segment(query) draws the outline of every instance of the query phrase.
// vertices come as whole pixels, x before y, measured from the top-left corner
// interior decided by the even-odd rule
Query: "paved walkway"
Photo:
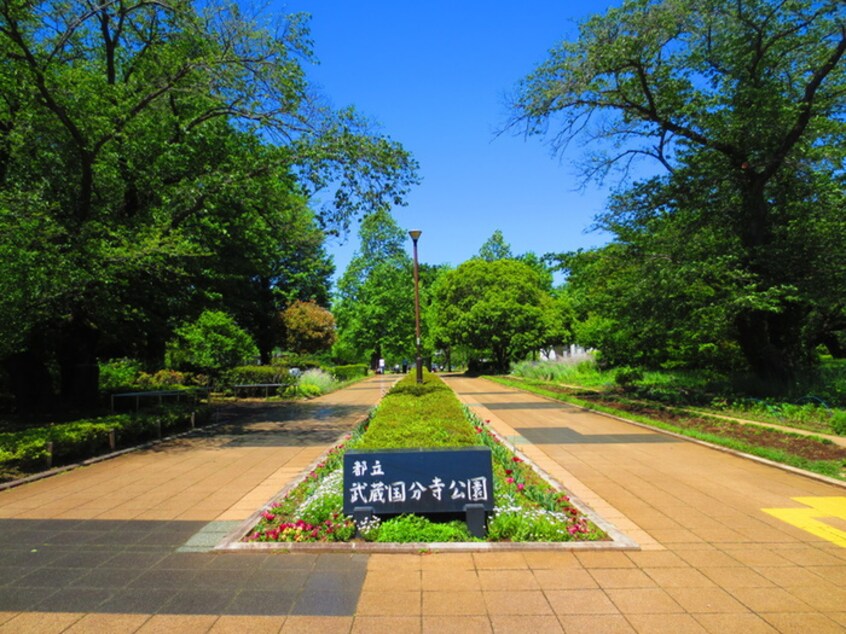
[[[551,551],[407,555],[210,553],[210,547],[299,473],[379,398],[392,377],[378,377],[302,405],[241,412],[219,434],[179,440],[0,493],[0,632],[450,632],[844,632],[846,622],[846,490],[477,379],[449,378],[460,397],[543,467],[643,547],[633,552],[577,552]]]

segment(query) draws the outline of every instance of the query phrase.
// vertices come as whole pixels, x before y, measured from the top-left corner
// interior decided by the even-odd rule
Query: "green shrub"
[[[140,390],[169,390],[184,386],[206,385],[206,380],[198,375],[186,372],[182,372],[170,369],[163,369],[151,374],[141,372],[138,376],[134,387]]]
[[[332,391],[338,385],[331,374],[319,369],[313,368],[304,372],[298,377],[297,386],[300,393],[304,396],[318,396]]]
[[[833,410],[831,414],[830,424],[834,433],[838,435],[846,435],[846,411],[842,410]]]
[[[414,515],[401,515],[401,516],[382,522],[379,528],[375,541],[382,542],[410,543],[415,542],[460,542],[477,541],[470,533],[465,523],[461,521],[454,521],[442,523],[432,522],[426,518]]]
[[[268,366],[239,366],[228,371],[224,374],[223,383],[227,386],[250,384],[272,384],[293,385],[296,381],[295,377],[291,376],[288,366],[278,365],[272,365]]]
[[[48,455],[47,442],[53,442],[53,459],[57,463],[87,458],[107,450],[109,446],[109,432],[115,429],[118,446],[130,446],[136,442],[157,437],[160,424],[163,432],[186,427],[192,411],[197,413],[196,420],[197,425],[204,425],[211,418],[211,408],[187,404],[173,404],[152,412],[139,412],[111,415],[28,429],[20,431],[0,433],[0,462],[6,462],[28,469],[43,466]]]
[[[295,395],[305,398],[312,398],[323,395],[323,392],[320,386],[310,383],[303,383],[297,385],[295,388]]]
[[[631,386],[638,381],[642,381],[644,377],[643,373],[640,369],[627,367],[621,367],[616,370],[614,377],[615,383],[619,386],[625,389]]]
[[[100,363],[99,368],[99,388],[102,390],[112,390],[127,389],[134,385],[138,376],[141,372],[141,364],[136,360],[125,358],[119,358]]]
[[[392,448],[460,446],[472,446],[478,444],[474,429],[467,419],[458,400],[450,389],[434,374],[424,372],[424,383],[417,386],[415,375],[410,374],[401,380],[382,400],[372,418],[367,431],[363,436],[361,447],[373,449]]]
[[[258,350],[249,334],[237,325],[233,318],[224,312],[207,310],[203,312],[195,322],[182,324],[175,332],[176,338],[168,344],[167,352],[168,366],[177,369],[183,369],[218,376],[223,372],[256,358],[258,354]]]
[[[368,366],[365,364],[353,364],[351,365],[344,365],[331,368],[331,373],[337,381],[342,382],[348,381],[359,378],[368,374]]]
[[[285,352],[272,360],[272,365],[283,365],[292,368],[298,368],[303,371],[314,368],[322,368],[323,364],[320,360],[310,355]]]

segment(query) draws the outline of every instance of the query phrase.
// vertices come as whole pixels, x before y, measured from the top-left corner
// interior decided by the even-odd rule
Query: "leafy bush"
[[[285,328],[285,344],[288,349],[302,354],[315,353],[330,349],[336,340],[336,326],[334,317],[330,312],[313,301],[306,302],[296,301],[280,314]]]
[[[223,379],[224,384],[228,386],[250,384],[273,384],[292,385],[297,381],[290,373],[288,367],[282,365],[256,366],[251,365],[249,366],[240,366],[232,369],[226,372]]]
[[[478,445],[472,425],[468,422],[460,403],[450,389],[434,374],[424,372],[424,383],[417,386],[415,374],[410,374],[401,380],[382,400],[374,415],[362,444],[362,448],[388,448],[466,446]]]
[[[272,360],[272,365],[282,365],[291,368],[297,368],[304,370],[314,368],[322,368],[323,364],[319,359],[311,355],[286,352],[276,357]]]
[[[622,367],[617,369],[614,378],[616,384],[624,389],[630,387],[635,383],[643,380],[644,376],[643,372],[640,369],[627,367]]]
[[[208,378],[202,375],[168,369],[163,369],[151,374],[142,372],[138,375],[134,387],[140,390],[151,390],[174,389],[182,387],[206,385],[208,382]]]
[[[359,378],[368,374],[368,366],[365,364],[353,364],[332,367],[331,372],[337,381],[344,382]]]
[[[99,368],[99,388],[102,390],[116,390],[128,388],[134,385],[138,376],[141,372],[141,364],[136,360],[125,358],[119,358],[100,363]]]
[[[324,371],[319,369],[309,369],[301,374],[298,378],[297,383],[297,388],[300,394],[307,397],[314,396],[318,396],[329,392],[337,386],[335,379],[331,375]]]
[[[613,376],[601,371],[593,359],[576,363],[570,363],[563,361],[551,361],[537,362],[525,361],[513,365],[510,372],[514,375],[527,378],[588,387],[602,387],[613,381]]]
[[[211,408],[182,404],[174,404],[153,412],[137,412],[130,414],[116,414],[12,432],[0,433],[0,461],[29,469],[43,466],[48,456],[47,442],[53,442],[53,459],[57,463],[90,457],[109,448],[109,432],[115,429],[117,444],[127,447],[137,441],[157,437],[160,426],[163,433],[186,426],[192,412],[197,412],[196,423],[201,426],[211,418]]]
[[[167,352],[168,366],[177,369],[184,369],[218,376],[224,371],[245,363],[257,357],[258,350],[248,333],[239,327],[231,316],[223,312],[206,310],[194,323],[186,323],[175,330],[176,338],[168,344]]]
[[[479,541],[470,534],[465,523],[457,520],[443,523],[433,522],[426,518],[414,515],[403,515],[389,520],[382,521],[375,536],[375,541],[380,542],[410,543],[417,542],[460,542]]]
[[[834,410],[831,415],[830,425],[834,433],[838,435],[846,435],[846,411],[842,410]]]

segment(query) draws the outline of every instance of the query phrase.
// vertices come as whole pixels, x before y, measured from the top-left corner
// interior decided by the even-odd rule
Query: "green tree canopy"
[[[510,245],[505,240],[502,231],[497,228],[491,236],[482,246],[479,252],[478,257],[486,261],[493,261],[512,258]]]
[[[583,23],[578,41],[563,43],[521,86],[511,123],[531,134],[549,134],[557,150],[576,138],[591,141],[585,176],[603,178],[613,166],[627,170],[635,158],[648,157],[667,170],[665,175],[642,181],[620,195],[598,224],[616,235],[619,245],[603,251],[584,266],[618,276],[603,286],[619,286],[621,302],[589,301],[593,323],[667,334],[657,339],[665,357],[670,348],[695,349],[730,342],[759,377],[784,382],[814,361],[814,347],[828,333],[844,329],[844,226],[842,216],[846,95],[846,5],[836,0],[691,0],[629,0]],[[675,334],[665,330],[669,315],[677,316]]]
[[[197,317],[207,306],[232,310],[255,333],[265,355],[272,346],[268,321],[290,298],[326,300],[331,264],[322,249],[322,232],[343,232],[355,218],[398,203],[416,179],[414,161],[398,144],[371,132],[369,123],[352,109],[336,111],[321,105],[306,82],[303,63],[313,59],[306,18],[294,14],[271,28],[245,14],[236,3],[147,2],[131,0],[97,4],[44,0],[29,4],[0,0],[0,267],[0,284],[12,291],[0,297],[0,355],[11,374],[39,375],[56,362],[65,400],[84,404],[96,402],[97,356],[131,353],[146,359],[162,359],[165,343],[177,322]],[[318,191],[332,202],[313,213],[305,207]]]
[[[413,354],[415,330],[412,262],[405,250],[407,236],[387,211],[380,211],[365,218],[359,230],[360,245],[338,284],[338,293],[333,311],[338,320],[339,338],[336,352],[348,361],[367,359],[373,368],[380,357],[396,362]]]
[[[301,354],[313,354],[330,349],[336,340],[336,328],[334,316],[327,310],[318,305],[313,301],[295,301],[282,314],[282,321],[284,326],[286,350]]]
[[[204,311],[195,322],[182,324],[175,331],[176,338],[170,342],[168,348],[169,365],[174,368],[199,372],[213,376],[219,376],[223,372],[237,366],[253,362],[259,351],[247,332],[238,326],[232,317],[221,311]]]
[[[528,265],[515,260],[503,260],[489,261],[473,259],[442,275],[433,291],[432,314],[443,339],[467,348],[476,359],[488,358],[502,371],[507,371],[510,363],[542,348],[548,343],[549,312],[552,307],[552,299],[544,289],[539,274]]]

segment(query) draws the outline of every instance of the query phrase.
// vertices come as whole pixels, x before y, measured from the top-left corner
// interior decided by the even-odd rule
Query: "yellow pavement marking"
[[[792,499],[811,508],[795,508],[761,509],[765,512],[785,522],[846,549],[846,531],[838,529],[824,522],[819,518],[835,518],[846,521],[846,497],[798,497]]]

